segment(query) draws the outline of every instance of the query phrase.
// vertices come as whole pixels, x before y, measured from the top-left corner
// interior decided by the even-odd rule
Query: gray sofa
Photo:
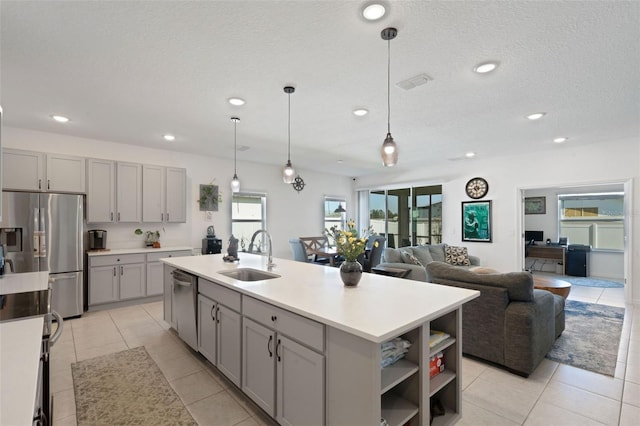
[[[426,245],[402,247],[397,249],[391,248],[385,248],[382,257],[382,262],[378,265],[395,268],[408,269],[410,273],[404,278],[420,281],[427,281],[426,265],[434,261],[445,262],[446,257],[445,250],[446,244],[439,244],[435,245]],[[480,265],[480,259],[475,256],[468,255],[470,265],[466,266],[457,265],[458,267],[467,268]],[[403,252],[412,254],[419,261],[421,265],[414,264],[410,262],[406,255],[403,256]]]
[[[479,297],[463,305],[462,312],[462,352],[503,366],[515,373],[526,377],[536,368],[551,348],[556,338],[560,336],[565,326],[564,299],[547,291],[534,289],[532,274],[525,272],[497,273],[479,273],[455,267],[443,262],[435,261],[427,265],[427,278],[429,282],[477,290],[481,293]]]

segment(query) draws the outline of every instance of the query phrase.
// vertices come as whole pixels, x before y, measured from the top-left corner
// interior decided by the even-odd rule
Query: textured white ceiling
[[[388,1],[389,14],[379,22],[365,22],[359,14],[364,1],[215,1],[193,2],[161,1],[68,1],[5,1],[0,2],[1,45],[0,101],[5,111],[5,125],[158,148],[233,158],[233,124],[229,117],[238,115],[238,144],[251,148],[238,154],[239,160],[285,165],[287,153],[287,97],[282,88],[290,83],[298,90],[292,95],[291,160],[303,176],[306,168],[353,176],[384,172],[378,152],[386,133],[386,81],[387,43],[380,38],[381,29],[394,25],[400,33],[391,43],[391,131],[400,148],[398,168],[428,167],[432,164],[461,159],[466,151],[476,151],[478,158],[549,148],[554,137],[567,135],[569,147],[640,135],[640,3],[636,1]],[[424,72],[434,80],[407,92],[393,84]],[[471,68],[488,59],[500,61],[500,67],[489,75],[476,75]],[[68,115],[73,122],[62,126],[48,118],[52,113]],[[247,105],[235,108],[225,101],[234,95],[246,99]],[[543,119],[531,123],[523,116],[536,111],[548,112]],[[369,115],[358,118],[350,112],[357,107],[369,108]],[[160,139],[165,132],[177,135],[175,143]]]

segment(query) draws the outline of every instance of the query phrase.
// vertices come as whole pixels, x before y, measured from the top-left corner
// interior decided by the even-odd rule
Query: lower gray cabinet
[[[144,261],[144,255],[133,254],[129,255],[112,255],[89,257],[89,277],[88,284],[89,300],[89,305],[93,305],[143,297],[146,295],[146,269]]]
[[[198,350],[230,380],[240,387],[241,369],[241,351],[242,319],[241,315],[228,307],[202,294],[198,294]],[[200,287],[207,295],[218,294],[224,298],[229,295],[231,302],[235,302],[235,295],[227,293],[230,291],[205,280],[199,279]],[[237,297],[238,309],[240,305],[240,296],[237,292]]]
[[[121,300],[144,297],[146,294],[145,263],[139,263],[137,264],[128,264],[119,266],[119,286],[120,298]]]
[[[254,321],[245,317],[243,323],[243,366],[242,389],[252,400],[282,425],[324,425],[324,356]]]
[[[89,289],[88,300],[90,305],[113,302],[118,300],[118,287],[117,266],[103,266],[99,267],[92,267],[89,271]]]

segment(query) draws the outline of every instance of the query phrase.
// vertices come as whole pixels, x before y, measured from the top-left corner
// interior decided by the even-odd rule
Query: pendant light
[[[381,154],[384,167],[390,167],[396,165],[398,158],[398,148],[390,132],[390,41],[396,37],[397,33],[397,29],[390,27],[381,31],[381,39],[388,41],[388,74],[387,79],[388,105],[388,118],[387,122],[388,126],[388,131],[381,149]]]
[[[295,171],[291,163],[290,156],[291,140],[290,136],[291,124],[291,107],[290,98],[291,94],[295,92],[295,88],[290,86],[284,87],[284,92],[288,94],[288,156],[288,160],[283,170],[283,175],[282,175],[284,183],[290,184],[294,182],[295,175]]]
[[[240,188],[240,182],[237,175],[237,158],[236,160],[237,154],[237,122],[241,120],[235,116],[230,119],[234,122],[234,174],[233,178],[231,182],[231,189],[233,193],[239,192]]]
[[[337,207],[334,211],[334,213],[345,213],[346,211],[342,205],[343,204],[339,204],[338,209]]]

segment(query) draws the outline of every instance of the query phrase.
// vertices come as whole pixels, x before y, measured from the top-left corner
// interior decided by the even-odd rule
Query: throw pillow
[[[401,256],[404,263],[417,265],[420,266],[424,266],[413,254],[403,250],[402,252],[401,250]]]
[[[444,247],[445,255],[445,259],[446,263],[457,266],[470,266],[471,264],[468,255],[468,251],[466,247],[449,246],[445,244]]]
[[[403,261],[401,255],[401,254],[398,250],[391,248],[384,248],[383,250],[383,254],[382,256],[384,260],[384,262],[393,263],[402,263]]]

